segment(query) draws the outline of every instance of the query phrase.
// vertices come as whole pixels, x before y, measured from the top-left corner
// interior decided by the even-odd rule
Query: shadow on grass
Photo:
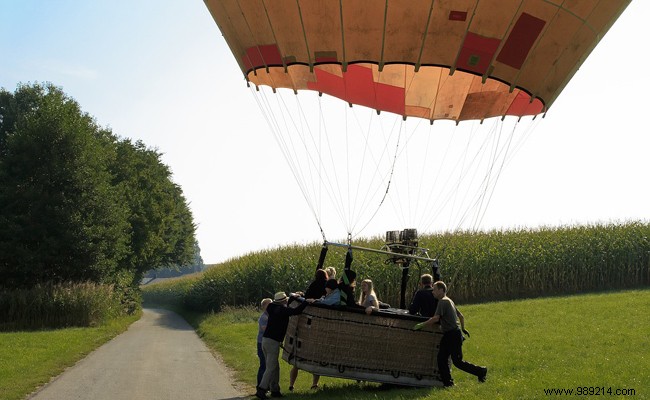
[[[351,381],[340,386],[333,387],[326,384],[320,389],[307,392],[289,393],[285,393],[286,397],[291,398],[330,399],[344,399],[367,398],[380,399],[385,398],[390,399],[413,398],[418,398],[425,397],[433,391],[442,390],[442,388],[420,388],[389,384],[384,384],[364,382],[355,382]]]

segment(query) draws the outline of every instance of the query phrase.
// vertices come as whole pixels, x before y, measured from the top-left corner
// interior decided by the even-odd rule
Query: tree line
[[[157,268],[188,265],[195,260],[197,249],[193,216],[180,186],[173,182],[171,169],[161,161],[161,153],[140,142],[118,137],[108,128],[99,126],[93,117],[82,110],[78,103],[53,84],[20,84],[13,93],[0,88],[0,289],[30,288],[43,283],[90,282],[135,288],[147,271]]]

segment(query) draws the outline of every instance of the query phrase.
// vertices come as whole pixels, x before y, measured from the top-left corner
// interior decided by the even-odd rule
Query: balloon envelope
[[[326,93],[348,102],[402,115],[430,119],[470,120],[509,115],[517,116],[536,115],[548,109],[594,47],[630,2],[626,0],[588,1],[528,0],[204,0],[229,45],[246,79],[256,85]]]

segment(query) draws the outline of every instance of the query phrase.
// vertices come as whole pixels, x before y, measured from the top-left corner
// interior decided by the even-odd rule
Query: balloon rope
[[[267,123],[293,175],[303,196],[305,199],[311,212],[315,219],[325,242],[326,240],[325,234],[319,217],[316,212],[312,203],[309,198],[303,181],[299,175],[295,160],[290,156],[289,147],[285,139],[281,134],[280,122],[274,117],[270,106],[270,102],[267,98],[264,92],[263,92],[258,96],[255,89],[251,88],[251,92]]]
[[[493,146],[492,157],[491,155],[489,165],[487,168],[484,176],[475,195],[474,194],[475,199],[473,203],[467,207],[459,220],[459,222],[455,230],[458,230],[460,227],[469,216],[470,210],[474,209],[475,214],[474,223],[469,230],[473,231],[477,231],[477,222],[481,212],[482,206],[490,186],[490,181],[492,177],[492,172],[501,152],[499,145],[503,128],[503,124],[497,119],[491,130],[491,133],[498,131],[496,135],[496,141]],[[496,185],[496,180],[493,184]]]
[[[334,177],[337,185],[333,185],[327,171],[322,169],[322,159],[319,152],[316,160],[312,156],[309,150],[312,145],[314,149],[320,148],[315,141],[311,130],[307,123],[307,129],[298,130],[306,153],[310,162],[307,169],[312,170],[317,170],[320,172],[318,181],[329,184],[329,190],[326,191],[341,221],[345,221],[345,215],[343,203],[343,197],[340,192],[340,185],[338,182],[338,175],[334,164]],[[296,99],[296,106],[303,121],[307,121],[301,102]],[[319,97],[319,113],[321,113],[319,117],[319,124],[325,125],[325,118],[322,118],[322,110]],[[304,139],[302,133],[309,133],[311,141],[311,146]],[[335,192],[334,188],[338,188],[338,198],[334,198]],[[285,107],[285,113],[292,119],[287,107]],[[332,153],[331,146],[328,139],[328,145],[330,156]],[[329,138],[327,127],[325,127],[325,137]]]
[[[366,226],[372,219],[366,221],[364,211],[370,208],[372,200],[376,198],[378,194],[383,187],[383,179],[381,171],[382,160],[388,157],[389,147],[389,140],[393,133],[387,138],[383,131],[383,127],[379,120],[377,124],[382,132],[382,135],[376,134],[371,137],[375,112],[371,110],[367,110],[369,118],[367,127],[364,129],[358,117],[357,109],[353,109],[353,115],[358,126],[357,132],[362,135],[363,145],[363,152],[361,158],[361,165],[358,170],[357,183],[354,198],[354,205],[351,213],[354,217],[354,221],[349,232],[353,232],[357,235],[361,233],[356,231],[357,226],[364,221]],[[380,154],[377,159],[372,151],[371,138],[384,137],[386,140]],[[362,185],[362,173],[366,168],[366,164],[374,165],[374,170],[368,180],[367,186]],[[360,193],[365,193],[361,199]]]
[[[484,196],[487,192],[493,167],[497,160],[499,145],[501,134],[501,129],[498,130],[498,135],[494,133],[498,127],[502,126],[501,122],[497,119],[488,133],[484,141],[475,156],[470,165],[474,165],[476,158],[480,155],[479,161],[465,193],[461,204],[465,204],[469,203],[466,207],[462,207],[459,212],[463,211],[453,231],[459,230],[461,226],[469,216],[471,210],[478,214],[480,209],[480,205]],[[496,141],[493,145],[492,157],[488,158],[488,165],[484,176],[479,185],[477,190],[473,195],[474,201],[467,200],[470,196],[471,183],[473,182],[480,168],[482,159],[489,152],[485,149],[493,137],[496,137]],[[480,188],[485,188],[482,192]]]
[[[475,221],[473,230],[476,231],[483,219],[490,203],[505,164],[510,147],[512,143],[515,131],[517,127],[518,123],[513,126],[510,135],[507,141],[507,146],[501,150],[505,153],[501,157],[501,163],[498,169],[491,188],[490,193],[484,206],[483,205],[484,195],[478,210],[477,217]],[[489,187],[486,184],[486,193]]]
[[[375,211],[363,227],[358,231],[357,235],[365,229],[368,225],[374,218],[378,212],[382,205],[389,191],[393,176],[399,148],[399,139],[401,136],[402,129],[400,129],[396,146],[395,154],[393,158],[389,177],[384,194]]]

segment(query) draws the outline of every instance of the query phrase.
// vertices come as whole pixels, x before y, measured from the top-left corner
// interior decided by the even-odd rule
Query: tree
[[[115,186],[120,188],[120,192],[129,211],[128,219],[131,229],[131,235],[129,244],[130,250],[124,261],[124,268],[135,271],[134,281],[140,282],[146,271],[157,268],[164,268],[176,265],[182,266],[189,265],[193,260],[195,240],[195,227],[191,212],[180,187],[171,180],[171,172],[167,166],[161,162],[161,154],[155,150],[147,148],[141,141],[133,143],[129,140],[124,140],[117,143],[117,156],[112,166]]]
[[[112,149],[110,132],[100,129],[88,114],[81,112],[79,105],[54,85],[20,85],[13,95],[4,90],[0,91],[0,198],[0,275],[4,286],[28,286],[43,281],[89,280],[100,282],[109,281],[120,267],[120,261],[126,256],[128,236],[127,209],[118,201],[117,192],[113,190],[109,166],[116,153]]]
[[[176,277],[203,271],[205,269],[205,265],[201,256],[199,244],[195,242],[194,249],[193,261],[188,266],[181,266],[177,265],[167,268],[161,268],[150,270],[145,273],[145,278],[163,278]]]
[[[15,93],[0,89],[0,287],[30,286],[40,282],[87,281],[116,283],[120,287],[137,286],[146,270],[159,267],[191,264],[194,255],[195,227],[191,211],[180,187],[172,181],[170,169],[161,162],[161,154],[139,142],[118,139],[107,129],[100,128],[88,114],[82,112],[78,104],[52,84],[19,85]]]

